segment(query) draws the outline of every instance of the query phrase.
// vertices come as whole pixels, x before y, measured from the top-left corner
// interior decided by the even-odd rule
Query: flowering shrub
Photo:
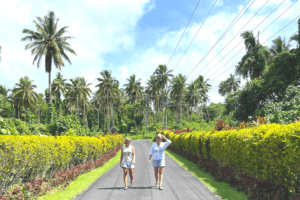
[[[70,169],[74,166],[99,159],[105,154],[113,150],[120,144],[122,144],[122,135],[118,135],[102,137],[82,137],[60,136],[55,137],[27,136],[10,136],[0,135],[0,194],[12,186],[20,181],[22,184],[31,180],[36,177],[49,177],[54,173],[61,170]]]
[[[122,145],[117,146],[112,152],[104,154],[102,157],[94,161],[91,161],[80,165],[74,166],[68,170],[62,170],[52,174],[51,178],[35,178],[20,187],[20,186],[15,187],[11,190],[6,192],[5,195],[0,195],[0,200],[19,199],[30,199],[35,198],[56,187],[60,186],[65,189],[70,183],[71,181],[76,179],[80,175],[87,172],[104,165],[105,161],[106,162],[116,155],[117,152],[121,149]]]
[[[245,185],[253,197],[261,200],[267,197],[262,195],[271,195],[269,199],[282,199],[286,195],[286,191],[291,191],[295,194],[300,192],[300,181],[298,177],[300,177],[299,162],[300,164],[300,123],[296,122],[288,125],[282,124],[263,124],[249,128],[237,130],[206,132],[201,132],[183,133],[179,135],[168,131],[161,131],[172,141],[171,148],[175,148],[179,151],[183,151],[191,157],[191,155],[198,156],[202,161],[203,167],[210,171],[217,180],[224,180],[230,183],[234,180],[239,180],[239,185]],[[247,178],[253,182],[252,186],[249,182],[245,182]],[[237,179],[233,179],[233,177],[238,177]],[[250,177],[255,177],[255,179],[249,178]]]

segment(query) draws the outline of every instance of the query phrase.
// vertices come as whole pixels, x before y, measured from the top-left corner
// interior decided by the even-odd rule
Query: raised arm
[[[171,140],[170,140],[164,136],[161,137],[164,138],[168,141],[164,144],[163,149],[165,149],[172,143]]]

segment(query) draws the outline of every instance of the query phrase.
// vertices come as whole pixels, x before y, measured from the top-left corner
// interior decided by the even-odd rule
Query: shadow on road
[[[109,188],[98,188],[98,190],[113,190],[111,189],[118,190],[122,190],[125,188],[123,187],[111,187]],[[148,186],[150,187],[128,187],[128,189],[156,189],[158,188],[154,187]]]

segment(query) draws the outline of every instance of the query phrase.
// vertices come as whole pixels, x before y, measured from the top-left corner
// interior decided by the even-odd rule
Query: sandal
[[[125,190],[129,189],[127,187],[127,184],[124,188],[124,190]]]
[[[156,182],[154,187],[157,187],[158,186],[158,182],[157,184]]]
[[[163,190],[163,187],[161,186],[159,186],[159,190]]]
[[[133,186],[133,180],[130,185],[132,188]]]

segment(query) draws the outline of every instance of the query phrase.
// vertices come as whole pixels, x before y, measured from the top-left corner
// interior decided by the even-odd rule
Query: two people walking
[[[153,144],[151,148],[148,163],[149,165],[151,162],[151,157],[153,161],[152,164],[154,168],[154,174],[156,182],[155,183],[155,187],[159,187],[160,190],[163,190],[162,184],[163,178],[163,170],[165,166],[165,155],[164,151],[171,143],[171,141],[167,139],[164,135],[160,134],[157,134],[155,138],[156,143]],[[127,170],[128,168],[129,172],[131,182],[131,186],[133,186],[133,171],[135,163],[135,153],[134,148],[131,144],[130,146],[131,141],[128,137],[125,140],[125,145],[121,150],[120,167],[122,167],[124,176],[123,175],[125,185],[124,189],[127,190]],[[164,137],[168,141],[166,142],[161,142]]]

